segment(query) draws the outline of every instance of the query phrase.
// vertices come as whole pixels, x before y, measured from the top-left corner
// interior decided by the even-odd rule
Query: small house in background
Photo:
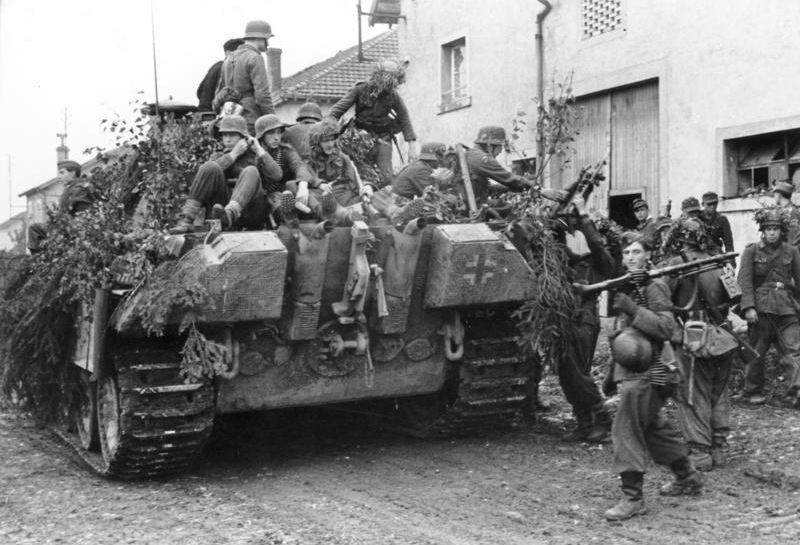
[[[378,61],[386,59],[397,59],[399,55],[397,29],[392,29],[366,41],[362,45],[363,60],[359,60],[359,49],[358,45],[342,51],[291,76],[282,79],[281,90],[272,92],[277,115],[285,122],[294,122],[301,105],[307,102],[316,102],[321,106],[324,113],[336,102],[343,97],[356,82],[368,79]],[[274,71],[280,62],[279,54],[269,58],[270,70],[275,78]]]
[[[27,225],[25,212],[22,212],[0,223],[0,251],[4,251],[14,254],[24,254],[26,250],[26,231]]]

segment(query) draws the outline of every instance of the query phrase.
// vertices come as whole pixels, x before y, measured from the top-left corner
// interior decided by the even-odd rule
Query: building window
[[[582,0],[583,39],[591,38],[608,32],[622,28],[623,15],[622,12],[622,0]]]
[[[737,195],[742,196],[755,192],[768,190],[773,181],[800,177],[800,129],[768,133],[724,141],[727,168],[726,175],[729,189],[735,186]]]
[[[471,105],[471,98],[468,94],[468,79],[466,53],[466,40],[464,37],[442,45],[441,58],[442,73],[441,78],[442,99],[440,109],[441,113]]]

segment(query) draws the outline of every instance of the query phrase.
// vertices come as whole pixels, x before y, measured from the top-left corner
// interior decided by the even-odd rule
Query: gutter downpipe
[[[539,108],[544,108],[544,62],[543,39],[543,22],[551,10],[552,6],[549,0],[538,0],[545,8],[536,15],[536,28],[535,41],[537,64],[537,98]],[[544,163],[544,145],[543,136],[537,122],[536,149],[537,171],[543,174],[541,170]],[[537,120],[538,122],[538,109],[537,111]]]

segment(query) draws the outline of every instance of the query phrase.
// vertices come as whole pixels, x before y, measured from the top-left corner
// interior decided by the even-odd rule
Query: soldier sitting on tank
[[[433,186],[437,188],[447,187],[452,181],[454,176],[453,171],[443,166],[444,157],[447,149],[444,143],[438,142],[424,142],[421,146],[418,158],[407,165],[397,174],[392,183],[393,192],[399,196],[410,199],[422,196],[426,187]]]
[[[64,184],[64,190],[59,200],[58,207],[61,211],[73,216],[90,208],[94,198],[94,191],[92,183],[81,176],[81,166],[77,161],[65,160],[58,163],[57,179]],[[43,224],[36,223],[31,225],[28,230],[28,249],[32,254],[41,251],[43,242],[47,235],[47,230]]]
[[[183,234],[192,230],[195,219],[201,208],[211,211],[211,216],[221,220],[223,229],[231,229],[235,227],[251,229],[262,229],[266,223],[267,207],[262,185],[265,181],[281,179],[282,173],[280,165],[261,145],[258,141],[249,135],[245,119],[239,115],[222,118],[219,125],[224,151],[215,155],[200,167],[193,181],[176,226],[169,231],[174,234]]]
[[[310,150],[308,136],[310,127],[316,123],[322,121],[322,111],[319,105],[313,102],[307,102],[300,106],[296,119],[296,124],[285,129],[282,138],[283,142],[290,144],[304,161],[308,161]]]
[[[490,192],[490,180],[497,182],[503,186],[507,191],[520,192],[533,186],[533,182],[522,176],[513,173],[502,167],[496,159],[506,144],[506,133],[504,128],[497,126],[486,126],[481,128],[475,141],[476,146],[465,152],[467,166],[476,202],[479,204],[487,202]]]

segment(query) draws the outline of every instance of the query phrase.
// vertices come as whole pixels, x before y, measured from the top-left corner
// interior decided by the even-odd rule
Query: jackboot
[[[620,474],[622,487],[623,497],[615,506],[605,511],[604,516],[608,521],[620,521],[629,519],[637,515],[645,514],[646,510],[642,496],[643,480],[643,473],[639,472],[624,472]]]
[[[232,211],[226,208],[219,204],[215,204],[211,212],[211,218],[214,219],[219,220],[221,224],[221,228],[224,232],[230,230],[234,222],[233,214]]]
[[[713,460],[708,447],[696,444],[689,444],[689,460],[694,468],[700,471],[706,472],[713,470]]]
[[[194,221],[203,204],[195,199],[187,199],[183,206],[182,211],[179,213],[177,225],[169,230],[169,234],[185,234],[194,230]]]
[[[670,464],[670,468],[673,472],[675,476],[674,480],[661,487],[659,493],[664,496],[697,495],[701,493],[704,483],[703,475],[693,467],[688,457],[682,457]]]
[[[724,467],[727,462],[727,456],[726,452],[728,445],[725,437],[714,437],[712,440],[712,445],[710,453],[712,460],[713,467]]]

